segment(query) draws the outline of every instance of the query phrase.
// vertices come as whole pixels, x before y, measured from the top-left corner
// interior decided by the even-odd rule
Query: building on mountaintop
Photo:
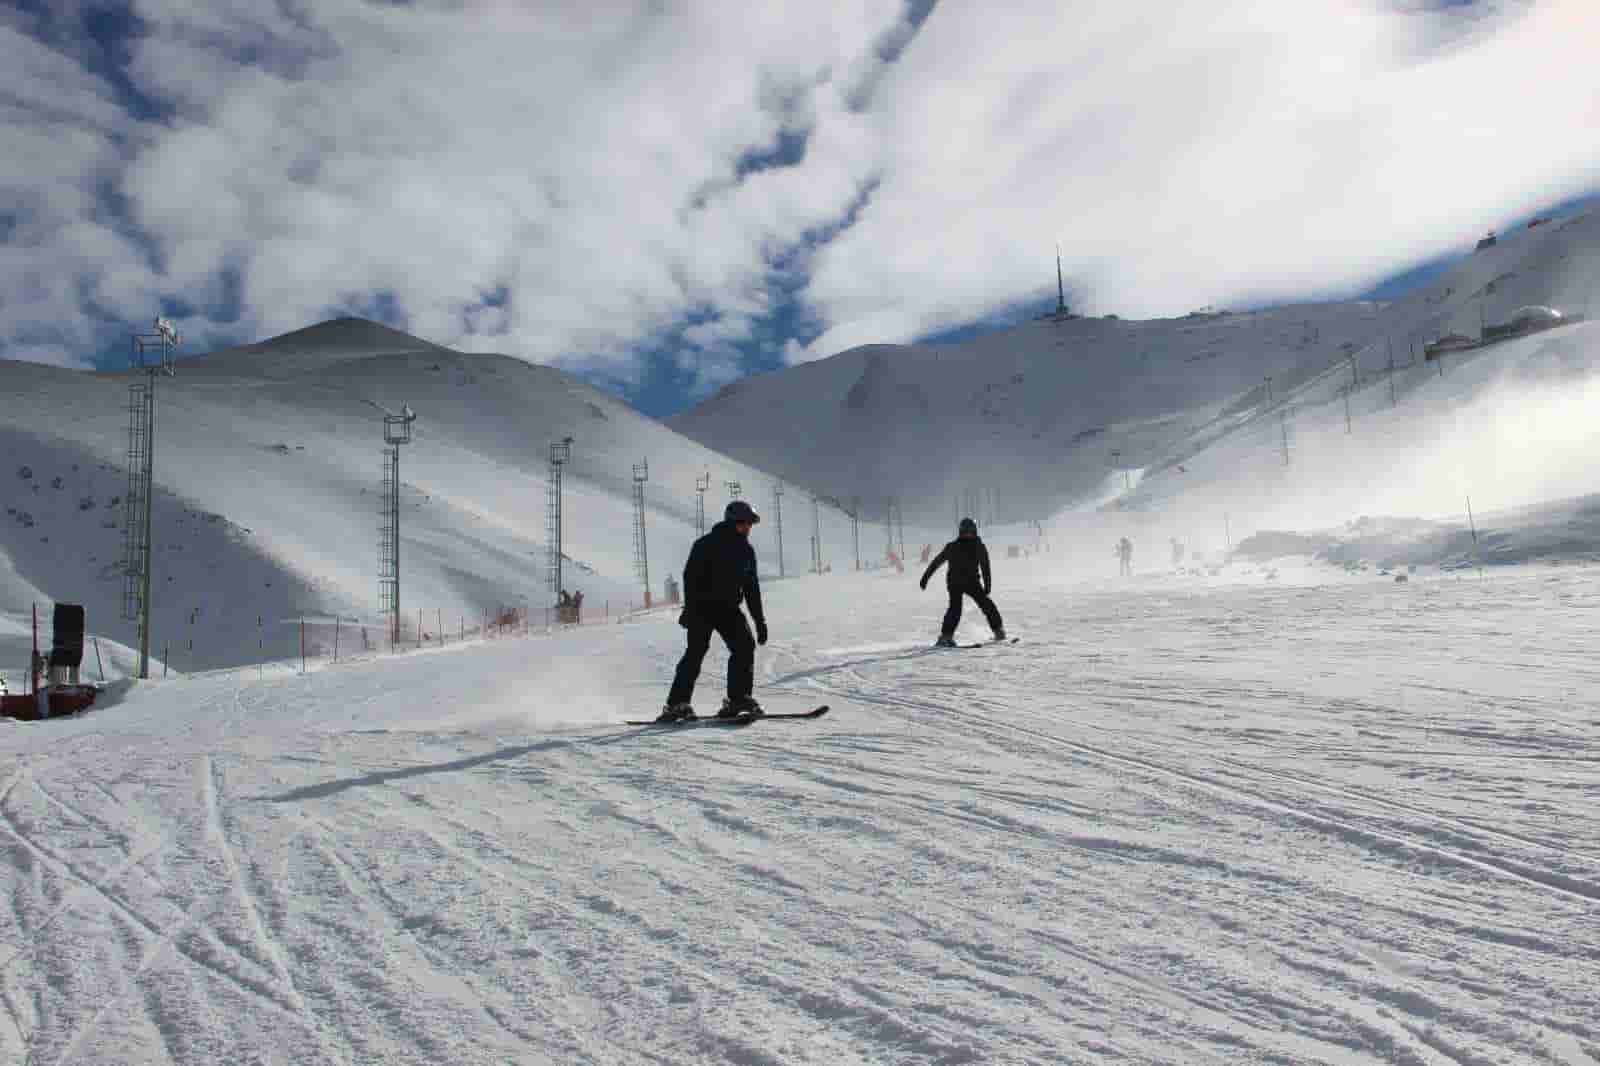
[[[1451,352],[1469,350],[1476,347],[1478,342],[1470,337],[1456,333],[1447,333],[1425,346],[1424,351],[1425,361],[1434,359]]]
[[[1565,313],[1554,308],[1542,305],[1529,305],[1517,309],[1507,321],[1497,324],[1485,324],[1482,340],[1486,343],[1534,333],[1582,321],[1583,316]]]

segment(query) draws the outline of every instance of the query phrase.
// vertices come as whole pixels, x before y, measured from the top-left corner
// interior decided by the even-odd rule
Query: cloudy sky
[[[1599,5],[1592,0],[1007,0],[792,0],[784,3],[651,0],[394,0],[8,0],[0,9],[0,356],[79,366],[121,362],[129,329],[162,310],[182,320],[190,351],[267,337],[348,312],[375,317],[439,343],[561,365],[618,389],[652,414],[677,410],[728,379],[867,343],[934,337],[1054,302],[1053,251],[1059,241],[1074,306],[1127,317],[1354,293],[1470,244],[1485,228],[1600,189]]]

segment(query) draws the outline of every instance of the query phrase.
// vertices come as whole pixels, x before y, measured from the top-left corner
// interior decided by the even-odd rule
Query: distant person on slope
[[[694,543],[684,569],[682,590],[684,605],[679,622],[687,631],[687,649],[677,668],[667,701],[657,721],[671,722],[696,718],[690,702],[713,631],[721,636],[729,650],[728,691],[718,718],[757,717],[765,713],[752,696],[755,646],[767,644],[768,632],[761,600],[755,553],[748,540],[751,529],[761,519],[746,502],[735,500],[726,507],[724,519]],[[756,629],[753,638],[740,604],[746,602]]]
[[[983,612],[996,641],[1005,640],[1005,634],[1001,617],[990,596],[992,581],[990,560],[986,547],[978,535],[976,523],[969,517],[960,520],[958,538],[945,546],[931,562],[920,579],[920,587],[925,590],[931,578],[941,565],[948,564],[947,585],[949,604],[936,645],[942,647],[955,647],[954,634],[960,622],[964,596],[970,596]]]
[[[1132,576],[1131,560],[1133,552],[1132,542],[1126,537],[1121,537],[1116,547],[1116,552],[1120,561],[1120,576]]]

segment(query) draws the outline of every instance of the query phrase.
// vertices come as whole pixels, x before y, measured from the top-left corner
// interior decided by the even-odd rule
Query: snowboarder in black
[[[949,604],[936,646],[955,646],[954,634],[961,618],[964,596],[970,596],[982,611],[997,641],[1006,639],[1001,617],[990,597],[992,578],[989,555],[983,542],[978,536],[976,523],[969,517],[960,520],[958,539],[947,544],[933,559],[920,579],[920,587],[925,590],[930,579],[941,565],[948,564],[947,575]]]
[[[757,574],[756,557],[748,539],[751,529],[761,519],[746,502],[735,500],[726,507],[724,519],[694,543],[684,569],[682,590],[684,605],[679,622],[687,631],[687,649],[677,668],[666,704],[657,721],[670,722],[696,718],[690,702],[713,632],[719,634],[729,649],[728,693],[718,717],[758,717],[764,713],[752,696],[755,645],[766,645],[768,637]],[[756,630],[753,638],[740,605],[746,602]]]

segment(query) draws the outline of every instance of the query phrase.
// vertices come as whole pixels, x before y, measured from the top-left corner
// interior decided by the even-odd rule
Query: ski
[[[950,650],[967,649],[973,649],[998,646],[1010,646],[1018,644],[1021,639],[1012,637],[1001,641],[989,641],[960,644],[948,646]],[[935,645],[936,649],[942,646]]]
[[[757,717],[743,716],[732,718],[721,718],[713,716],[667,722],[655,720],[627,720],[624,724],[639,726],[657,726],[668,729],[708,726],[736,727],[749,725],[762,720],[791,720],[820,718],[829,711],[829,705],[821,705],[809,711],[768,713]]]

